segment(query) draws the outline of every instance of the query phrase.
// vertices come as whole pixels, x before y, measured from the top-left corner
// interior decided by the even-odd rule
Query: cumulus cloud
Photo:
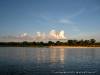
[[[65,35],[63,30],[59,33],[56,32],[56,30],[51,30],[49,34],[50,35],[46,35],[44,32],[43,34],[39,32],[37,32],[37,39],[52,39],[50,40],[55,39],[67,39],[67,37]]]
[[[40,32],[37,32],[38,38],[42,39],[46,39],[47,38],[45,33],[41,34]]]
[[[41,35],[41,33],[39,32],[37,32],[38,37],[42,36]]]
[[[64,36],[64,31],[63,30],[59,33],[58,33],[54,30],[53,29],[50,33],[50,37],[52,37],[54,39],[67,39],[65,35]]]
[[[59,35],[61,39],[67,39],[65,35],[63,30],[62,30]]]
[[[49,34],[47,35],[44,33],[37,32],[37,36],[30,36],[26,33],[22,34],[23,35],[13,36],[10,35],[2,38],[13,39],[21,39],[26,40],[24,39],[37,40],[44,40],[42,39],[47,40],[52,39],[50,40],[55,39],[67,39],[67,37],[65,35],[63,30],[59,33],[56,32],[56,30],[51,30]]]
[[[14,38],[22,39],[26,39],[27,37],[27,33],[22,34],[24,35],[19,35]]]
[[[44,33],[41,35],[42,39],[46,39],[47,38],[45,33]]]

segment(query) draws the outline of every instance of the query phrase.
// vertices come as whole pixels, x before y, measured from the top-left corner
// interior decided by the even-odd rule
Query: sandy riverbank
[[[51,46],[48,48],[100,48],[100,47],[90,47],[78,46]]]

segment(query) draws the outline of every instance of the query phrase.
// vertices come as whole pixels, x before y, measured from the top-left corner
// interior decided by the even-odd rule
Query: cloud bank
[[[2,37],[2,38],[13,39],[27,39],[28,38],[27,33],[22,34],[24,35],[12,36],[11,35]]]
[[[10,39],[14,39],[27,40],[64,40],[68,38],[65,36],[64,30],[63,30],[59,33],[56,32],[56,30],[51,30],[49,34],[47,36],[45,33],[37,32],[37,36],[31,36],[26,33],[22,34],[23,35],[14,36],[8,35],[10,36],[2,37],[3,38]]]

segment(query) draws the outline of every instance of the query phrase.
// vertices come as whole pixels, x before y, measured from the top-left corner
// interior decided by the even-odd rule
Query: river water
[[[0,75],[100,75],[100,48],[64,48],[66,49],[60,48],[39,48],[23,47],[1,47],[0,50]]]

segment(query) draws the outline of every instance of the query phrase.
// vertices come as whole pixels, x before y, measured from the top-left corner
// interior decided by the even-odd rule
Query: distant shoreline
[[[99,46],[97,47],[93,46],[95,47],[91,46],[41,46],[43,47],[39,46],[0,46],[1,47],[26,47],[39,48],[100,48]]]
[[[48,48],[100,48],[100,47],[92,47],[80,46],[51,46]]]

